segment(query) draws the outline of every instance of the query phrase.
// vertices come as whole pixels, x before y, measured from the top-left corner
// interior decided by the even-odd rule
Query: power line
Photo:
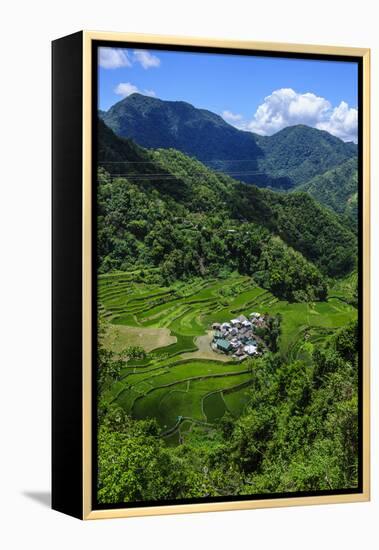
[[[235,159],[237,160],[231,159],[214,159],[210,160],[196,159],[195,160],[201,163],[209,162],[207,163],[216,162],[222,162],[220,163],[229,162],[255,162],[255,159]],[[155,164],[154,160],[150,160],[152,161],[99,161],[98,164],[151,164]]]
[[[155,173],[151,174],[141,174],[119,173],[113,173],[112,176],[115,177],[122,177],[124,176],[129,178],[127,179],[153,179],[155,178],[176,180],[181,179],[181,176],[177,176],[164,174]],[[256,172],[242,171],[238,172],[222,171],[214,171],[218,174],[223,174],[231,176],[237,176],[250,175],[252,176],[263,175],[267,176],[267,173],[263,172]]]

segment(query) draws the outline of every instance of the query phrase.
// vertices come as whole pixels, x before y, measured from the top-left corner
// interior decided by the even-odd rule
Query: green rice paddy
[[[100,275],[98,283],[99,315],[111,328],[123,327],[118,338],[118,348],[123,339],[128,347],[128,327],[139,327],[141,341],[149,352],[146,359],[126,362],[121,380],[114,383],[107,392],[107,398],[122,407],[129,414],[136,418],[156,418],[168,444],[176,444],[195,424],[211,430],[227,411],[236,418],[241,414],[248,401],[251,372],[255,363],[254,359],[242,362],[221,360],[215,352],[210,360],[210,349],[203,357],[196,343],[196,338],[206,334],[213,322],[224,322],[240,314],[247,315],[253,311],[272,314],[282,313],[282,329],[279,352],[290,361],[297,359],[307,360],[312,349],[331,336],[336,329],[345,325],[357,316],[356,309],[344,299],[345,288],[352,282],[339,283],[331,292],[328,302],[300,303],[291,303],[280,301],[269,292],[252,284],[250,278],[238,275],[231,276],[227,279],[209,280],[199,279],[166,287],[138,282],[138,273],[118,273],[109,275]],[[176,342],[156,348],[153,342],[158,341],[158,332],[163,328],[169,329],[169,333],[176,338]]]

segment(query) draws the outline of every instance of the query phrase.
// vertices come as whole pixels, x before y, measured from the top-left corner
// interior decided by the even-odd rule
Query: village
[[[253,311],[248,318],[245,315],[241,315],[236,318],[224,323],[213,323],[212,328],[214,332],[211,347],[213,351],[230,355],[234,358],[241,361],[249,357],[262,355],[267,346],[257,332],[261,333],[266,327],[266,320],[265,316]]]

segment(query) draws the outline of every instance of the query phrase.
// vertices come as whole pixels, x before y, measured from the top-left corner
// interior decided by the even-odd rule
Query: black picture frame
[[[81,519],[175,512],[241,508],[307,503],[330,502],[367,500],[369,496],[368,384],[368,292],[368,184],[368,73],[369,50],[337,50],[333,53],[320,47],[299,47],[291,49],[290,45],[253,46],[201,42],[152,37],[146,41],[141,37],[107,35],[103,33],[79,32],[53,42],[52,64],[52,178],[53,184],[52,207],[53,214],[52,237],[53,242],[52,293],[52,505],[54,509]],[[97,206],[96,183],[97,149],[97,48],[105,46],[120,47],[120,43],[124,47],[160,50],[223,53],[230,55],[247,55],[357,62],[358,68],[359,198],[359,309],[358,320],[360,336],[359,409],[359,484],[355,489],[253,495],[167,501],[122,502],[105,505],[97,502],[97,386],[96,375],[97,357],[96,212]],[[84,262],[90,268],[91,286],[91,338],[90,408],[86,407],[85,393],[88,379],[84,375],[84,358],[88,349],[83,344],[83,318],[87,302],[83,299],[86,278],[82,275]],[[92,261],[88,262],[84,239],[85,207],[90,208],[90,254]],[[90,203],[83,190],[85,177],[90,184],[92,192]],[[85,453],[91,455],[90,475],[86,469]],[[85,104],[91,94],[91,110],[86,113]],[[90,144],[88,147],[88,120],[90,116]],[[85,172],[86,163],[90,165],[90,178]],[[91,159],[85,158],[89,150]],[[90,439],[91,449],[87,448]]]

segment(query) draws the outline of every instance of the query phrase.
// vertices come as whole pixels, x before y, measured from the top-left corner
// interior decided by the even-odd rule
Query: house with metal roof
[[[232,348],[231,342],[225,339],[219,339],[216,341],[216,345],[219,350],[224,352],[225,353],[231,352]]]
[[[245,345],[250,346],[257,346],[257,344],[256,340],[251,338],[252,339],[248,339],[245,343]]]
[[[244,323],[243,322],[248,320],[246,316],[245,315],[241,315],[237,318],[240,323]]]
[[[251,357],[263,353],[262,349],[258,350],[258,344],[256,338],[256,326],[265,326],[265,316],[254,312],[249,315],[249,320],[244,314],[232,319],[228,322],[218,323],[213,323],[212,326],[214,330],[212,340],[210,345],[213,350],[232,355],[233,353],[233,358],[241,360],[247,357]]]
[[[257,351],[257,347],[253,345],[245,345],[243,349],[245,353],[251,356],[251,355],[255,355]]]

